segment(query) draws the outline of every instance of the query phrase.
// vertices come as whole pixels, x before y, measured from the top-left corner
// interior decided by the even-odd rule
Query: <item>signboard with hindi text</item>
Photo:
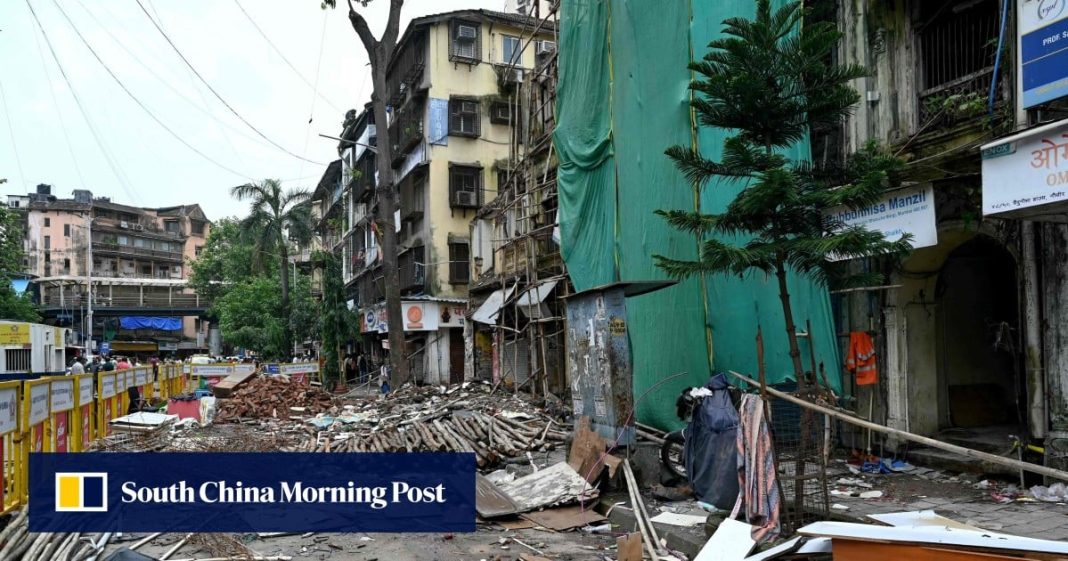
[[[1029,208],[1068,202],[1068,120],[1038,128],[982,147],[982,207],[984,215],[996,215]]]

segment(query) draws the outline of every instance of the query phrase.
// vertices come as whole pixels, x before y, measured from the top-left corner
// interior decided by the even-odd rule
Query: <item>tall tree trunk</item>
[[[790,352],[799,393],[804,393],[806,388],[805,376],[801,360],[795,325],[787,282],[787,275],[784,260],[781,256],[776,262],[776,274],[789,344]],[[802,407],[801,411],[799,443],[795,453],[793,490],[794,494],[793,514],[799,520],[803,517],[804,503],[804,487],[806,479],[806,467],[811,428],[812,424],[811,413],[808,409]]]
[[[281,296],[282,316],[284,320],[283,341],[283,347],[286,353],[291,353],[293,350],[292,333],[290,323],[291,310],[290,310],[289,287],[289,272],[288,251],[283,234],[283,239],[280,245],[281,259],[280,280],[281,278]]]
[[[787,282],[787,274],[784,262],[780,259],[776,264],[776,276],[778,281],[781,304],[783,309],[786,330],[788,338],[790,353],[795,376],[799,389],[803,389],[805,385],[804,373],[793,314]]]
[[[392,166],[392,147],[389,140],[386,106],[383,97],[386,90],[386,69],[388,58],[380,47],[376,56],[372,55],[373,86],[372,101],[375,120],[378,153],[377,164],[379,177],[377,187],[378,209],[378,222],[382,239],[382,264],[387,315],[391,373],[390,384],[395,389],[409,380],[409,375],[403,326],[395,217],[397,193]]]

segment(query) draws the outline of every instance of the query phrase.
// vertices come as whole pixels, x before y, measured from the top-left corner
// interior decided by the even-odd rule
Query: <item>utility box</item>
[[[631,352],[627,325],[626,298],[654,291],[675,284],[667,281],[623,282],[596,287],[565,298],[567,326],[566,349],[568,360],[568,377],[575,417],[588,417],[591,421],[591,428],[602,437],[621,446],[629,446],[635,444],[633,380]]]

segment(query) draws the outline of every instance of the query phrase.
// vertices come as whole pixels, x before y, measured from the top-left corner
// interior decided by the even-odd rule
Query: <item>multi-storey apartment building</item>
[[[363,351],[377,357],[383,355],[386,327],[379,235],[373,221],[375,206],[375,145],[389,141],[393,149],[395,178],[399,194],[398,224],[399,264],[407,347],[403,352],[410,362],[414,379],[434,383],[463,380],[465,368],[465,329],[470,268],[470,223],[483,203],[495,197],[498,187],[507,177],[513,135],[520,129],[518,88],[525,70],[534,67],[536,49],[552,43],[552,30],[538,29],[538,20],[528,16],[481,10],[463,10],[414,19],[401,38],[389,68],[387,100],[391,108],[388,126],[375,123],[369,109],[347,115],[339,146],[340,168],[329,167],[317,191],[324,247],[343,255],[345,280],[354,306],[362,313]]]
[[[74,327],[83,343],[90,331],[96,343],[106,342],[113,352],[152,354],[190,353],[206,347],[207,324],[198,317],[208,306],[185,286],[191,262],[206,242],[211,223],[197,204],[160,208],[140,208],[116,203],[85,190],[76,190],[71,199],[58,199],[46,184],[27,196],[9,198],[8,205],[24,213],[26,229],[26,273],[31,277],[42,313],[49,321]],[[86,287],[92,285],[91,302]]]

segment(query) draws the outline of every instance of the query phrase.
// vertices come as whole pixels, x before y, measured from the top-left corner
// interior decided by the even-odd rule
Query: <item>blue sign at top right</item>
[[[1018,0],[1017,7],[1019,39],[1019,50],[1021,57],[1021,69],[1020,74],[1023,108],[1027,109],[1068,95],[1068,0]]]

